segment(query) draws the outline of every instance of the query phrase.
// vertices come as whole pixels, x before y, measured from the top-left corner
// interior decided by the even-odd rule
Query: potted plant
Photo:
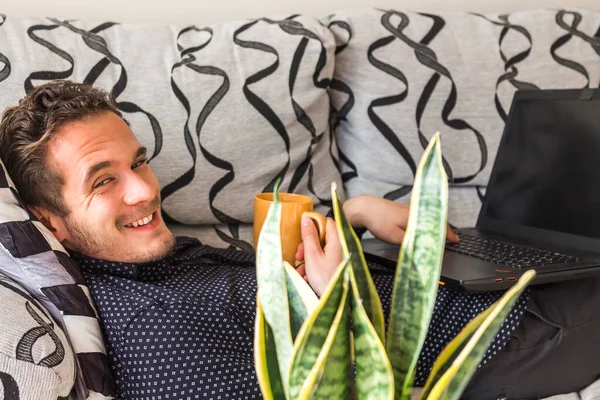
[[[385,332],[382,308],[357,237],[343,212],[336,188],[332,185],[333,210],[345,258],[320,300],[289,263],[283,263],[279,230],[281,214],[276,185],[274,202],[268,214],[259,238],[257,249],[257,272],[258,286],[256,323],[254,344],[256,371],[263,396],[266,400],[328,399],[410,399],[417,360],[425,339],[435,301],[446,234],[448,183],[442,163],[439,133],[430,142],[421,159],[414,181],[408,226],[400,251],[394,282],[388,326]],[[458,399],[462,393],[514,303],[536,272],[528,271],[495,304],[475,318],[448,344],[438,358],[420,395],[420,399]]]

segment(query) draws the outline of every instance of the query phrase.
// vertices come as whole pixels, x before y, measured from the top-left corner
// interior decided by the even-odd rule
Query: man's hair
[[[47,83],[37,87],[29,93],[15,106],[4,110],[0,124],[0,156],[23,199],[26,204],[42,207],[62,217],[68,216],[69,210],[62,198],[63,179],[57,171],[53,171],[48,162],[48,147],[54,135],[63,125],[106,112],[112,112],[122,117],[112,98],[106,91],[84,84],[62,80]]]

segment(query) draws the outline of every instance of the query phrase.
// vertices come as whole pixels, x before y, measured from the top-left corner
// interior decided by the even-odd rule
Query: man
[[[237,251],[213,249],[189,238],[173,238],[161,217],[158,181],[145,160],[146,152],[105,93],[84,85],[59,80],[33,89],[18,105],[6,111],[0,124],[0,155],[28,207],[69,250],[82,269],[99,310],[120,395],[125,398],[260,398],[254,371],[252,347],[256,286],[253,255]],[[506,392],[508,398],[534,397],[578,389],[598,378],[598,368],[589,368],[591,360],[596,362],[598,351],[585,333],[599,324],[595,305],[600,305],[600,292],[596,280],[545,287],[522,296],[503,326],[503,333],[496,338],[465,397],[475,399],[494,399]],[[446,343],[472,318],[498,298],[502,293],[458,293],[440,287],[429,332],[418,366],[416,384],[423,384],[434,359]],[[408,207],[373,197],[358,197],[345,202],[344,208],[354,226],[366,228],[382,239],[400,242],[406,225]],[[305,260],[305,277],[318,294],[322,293],[341,258],[339,242],[333,222],[329,220],[325,247],[320,248],[313,223],[302,224],[303,243],[296,257]],[[563,380],[555,371],[550,382],[535,370],[566,362],[565,352],[587,349],[573,365],[580,372]],[[545,300],[570,291],[586,296],[577,305],[592,309],[581,319],[582,314]],[[393,277],[392,272],[375,268],[373,276],[387,313]],[[572,324],[547,320],[547,315],[570,316]],[[567,332],[575,334],[563,345],[555,338],[566,338]],[[450,229],[448,239],[457,240]]]

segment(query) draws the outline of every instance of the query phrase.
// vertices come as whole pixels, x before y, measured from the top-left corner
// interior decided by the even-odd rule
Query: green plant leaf
[[[351,292],[352,324],[355,363],[356,369],[356,391],[358,400],[368,399],[373,400],[392,400],[394,396],[394,377],[391,365],[382,342],[370,321],[362,304],[357,284],[354,278],[352,269],[349,269]]]
[[[288,375],[293,352],[293,347],[287,289],[286,276],[282,260],[282,250],[280,234],[281,206],[278,193],[280,180],[275,185],[273,203],[270,207],[259,236],[256,259],[257,272],[258,295],[264,314],[264,318],[272,330],[273,338],[275,343],[279,369],[283,375],[282,380],[285,392],[288,393]]]
[[[345,267],[342,297],[326,339],[317,358],[302,387],[298,400],[317,400],[350,399],[354,389],[354,380],[350,352],[350,342],[348,298],[348,273],[349,268]]]
[[[332,326],[342,304],[342,300],[346,298],[347,284],[345,289],[344,284],[343,272],[347,269],[348,257],[338,268],[334,276],[328,285],[317,307],[311,315],[306,319],[299,332],[294,345],[293,359],[291,365],[289,377],[290,399],[298,399],[300,394],[309,389],[302,389],[306,381],[318,358],[327,356],[321,354],[331,329],[338,329]]]
[[[469,323],[458,336],[451,341],[439,357],[435,364],[422,396],[428,395],[427,400],[434,400],[440,399],[449,400],[455,400],[459,399],[501,326],[508,315],[514,304],[535,274],[535,270],[528,270],[521,276],[516,284],[507,291],[502,297],[479,316]]]
[[[257,297],[257,308],[255,324],[254,347],[254,351],[255,367],[259,384],[264,400],[281,400],[285,399],[285,394],[279,369],[278,364],[274,339],[271,329],[265,321],[263,310]]]
[[[341,244],[344,257],[350,257],[350,264],[353,271],[359,294],[366,313],[381,341],[385,341],[384,318],[380,299],[378,295],[366,262],[359,239],[353,229],[344,212],[337,192],[335,183],[333,183],[331,189],[335,220],[340,237]]]
[[[467,326],[454,338],[452,340],[442,351],[436,360],[432,369],[429,374],[428,379],[423,389],[420,394],[419,399],[428,399],[432,388],[437,383],[452,364],[458,355],[462,350],[466,344],[473,336],[477,329],[490,314],[493,309],[493,305],[492,305],[471,320]]]
[[[317,306],[319,301],[316,295],[308,284],[292,266],[285,261],[283,261],[286,274],[286,279],[288,298],[290,309],[290,318],[292,338],[294,341],[302,325],[306,319],[314,310]]]
[[[447,179],[442,162],[439,133],[432,138],[421,159],[416,173],[411,200],[411,207],[407,228],[400,251],[393,289],[386,347],[394,372],[396,399],[402,400],[410,398],[417,360],[425,339],[434,305],[440,273],[446,233],[448,187]]]

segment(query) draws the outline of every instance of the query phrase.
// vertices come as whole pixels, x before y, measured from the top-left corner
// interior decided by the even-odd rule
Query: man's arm
[[[360,195],[347,200],[343,205],[344,211],[353,227],[358,228],[365,228],[377,238],[390,243],[400,244],[403,240],[408,222],[410,209],[409,205],[399,203],[379,197],[367,195]],[[454,242],[458,242],[458,238],[448,225],[447,234],[447,240]]]
[[[321,248],[316,227],[310,219],[303,220],[301,225],[302,239],[295,258],[306,263],[297,270],[312,287],[318,295],[321,295],[342,260],[340,240],[335,223],[332,219],[328,218],[326,233],[326,245]],[[373,196],[362,195],[347,200],[343,205],[344,211],[353,227],[358,228],[367,228],[376,238],[392,243],[400,244],[404,237],[409,217],[409,206]],[[456,243],[459,239],[449,226],[447,232],[447,239]]]

